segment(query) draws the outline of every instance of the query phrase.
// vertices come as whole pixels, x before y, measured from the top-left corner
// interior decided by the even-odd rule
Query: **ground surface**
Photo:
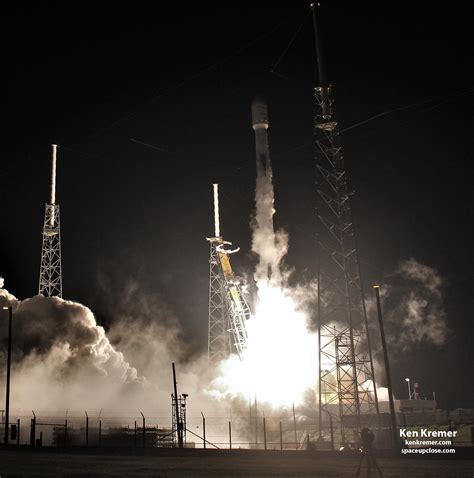
[[[359,460],[358,456],[343,456],[339,454],[312,454],[305,452],[250,451],[246,450],[225,451],[203,450],[162,450],[151,452],[137,452],[132,450],[102,451],[88,450],[63,452],[44,449],[39,451],[28,449],[7,450],[1,449],[0,454],[0,478],[61,477],[79,477],[83,478],[106,477],[273,477],[354,477]],[[461,478],[474,476],[474,460],[460,457],[447,459],[436,457],[419,457],[379,457],[377,460],[385,478],[394,477],[419,477],[428,478],[432,477]],[[367,476],[367,469],[363,467],[360,477]],[[375,477],[375,473],[369,476]]]

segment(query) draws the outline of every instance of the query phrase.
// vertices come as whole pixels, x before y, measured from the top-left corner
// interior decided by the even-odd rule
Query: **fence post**
[[[264,449],[267,450],[267,446],[266,431],[266,426],[265,415],[263,418],[263,425],[264,441]]]
[[[66,448],[67,444],[67,436],[68,422],[66,418],[65,420],[65,424],[64,428],[65,426],[64,439],[64,445]]]
[[[20,445],[20,420],[21,419],[17,418],[16,423],[16,444],[19,445]]]
[[[298,447],[297,432],[296,422],[295,409],[294,404],[293,403],[293,421],[294,429],[295,445],[295,449],[299,448]]]
[[[137,423],[135,420],[134,425],[134,447],[136,447],[137,431]]]
[[[86,447],[88,447],[89,443],[89,420],[88,416],[87,411],[85,411],[86,419]]]
[[[252,409],[251,398],[249,395],[249,433],[248,437],[249,443],[249,449],[250,447],[251,438],[252,422]]]
[[[33,418],[31,419],[30,432],[30,445],[33,446],[34,446],[35,442],[35,419]]]
[[[30,444],[31,446],[35,446],[36,430],[36,416],[34,411],[32,409],[33,418],[31,419],[30,436]]]
[[[99,446],[101,446],[101,420],[99,420]]]
[[[330,426],[331,438],[331,449],[334,453],[334,435],[333,422],[332,417],[329,413]]]
[[[255,394],[255,448],[258,449],[258,421],[257,404],[257,398]]]
[[[203,448],[206,449],[206,422],[205,417],[201,411],[202,418],[203,434]]]
[[[231,450],[232,448],[232,436],[231,421],[228,422],[229,432],[229,444]]]
[[[143,439],[142,437],[143,442],[143,446],[145,449],[146,443],[146,424],[145,417],[141,411],[140,412],[141,416],[142,414],[142,429]]]
[[[283,450],[283,445],[282,428],[282,424],[281,420],[279,424],[280,436],[280,450]]]

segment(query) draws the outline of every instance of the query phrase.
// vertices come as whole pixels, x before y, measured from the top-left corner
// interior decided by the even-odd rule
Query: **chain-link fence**
[[[11,414],[8,435],[10,445],[52,446],[63,447],[131,447],[154,448],[179,446],[171,414],[157,414],[149,411],[137,412],[107,410],[81,411],[64,410],[59,412],[34,411],[30,414]],[[209,411],[205,413],[188,413],[185,425],[184,446],[188,448],[251,449],[266,450],[337,450],[343,445],[340,441],[340,430],[337,419],[323,421],[324,430],[319,434],[317,419],[298,418],[290,413],[270,416],[250,414],[246,417]],[[456,431],[452,446],[473,446],[474,426],[471,415],[459,413],[451,415],[441,414],[436,417],[427,414],[405,413],[398,417],[398,427],[413,430],[426,428],[432,431]],[[371,426],[376,438],[376,448],[391,448],[390,427]],[[5,434],[5,424],[1,423],[0,433]]]

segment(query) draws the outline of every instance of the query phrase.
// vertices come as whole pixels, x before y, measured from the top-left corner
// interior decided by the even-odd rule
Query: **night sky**
[[[101,4],[45,2],[32,6],[22,3],[3,12],[3,61],[7,92],[3,117],[7,125],[0,168],[1,186],[0,273],[7,289],[21,299],[37,294],[44,203],[49,197],[50,143],[59,144],[57,202],[61,205],[63,296],[90,306],[104,327],[113,320],[115,298],[133,281],[140,283],[140,294],[158,297],[178,316],[192,349],[207,348],[208,243],[204,238],[212,234],[212,181],[221,187],[221,227],[224,237],[243,249],[232,261],[238,274],[252,273],[255,258],[251,255],[249,222],[253,208],[255,180],[254,137],[249,106],[254,95],[263,95],[268,101],[277,214],[274,223],[290,232],[290,250],[285,263],[295,269],[293,280],[307,281],[315,276],[315,180],[312,143],[314,110],[312,90],[316,81],[312,24],[307,2],[288,2],[292,7],[211,7],[178,4],[173,8],[142,2]],[[395,395],[406,394],[404,377],[411,376],[429,396],[434,389],[441,407],[474,407],[474,392],[471,384],[473,331],[472,272],[472,245],[473,57],[470,14],[451,3],[438,7],[405,3],[327,2],[322,19],[329,78],[335,85],[337,110],[343,141],[347,168],[356,194],[353,203],[366,294],[374,281],[381,282],[404,259],[414,258],[438,271],[445,281],[444,297],[450,334],[445,346],[421,345],[392,364]],[[386,111],[381,117],[356,126],[360,122]]]

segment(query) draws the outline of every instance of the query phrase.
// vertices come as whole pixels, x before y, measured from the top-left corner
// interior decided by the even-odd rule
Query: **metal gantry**
[[[315,121],[317,208],[317,247],[319,364],[319,428],[322,436],[324,427],[323,423],[328,415],[339,415],[342,444],[355,439],[348,430],[361,427],[361,414],[379,413],[371,350],[356,240],[351,208],[351,197],[353,193],[349,188],[336,116],[332,85],[327,80],[317,22],[316,5],[312,4],[318,60],[319,86],[314,89],[316,110]]]
[[[60,207],[56,203],[56,159],[57,145],[52,144],[52,158],[50,198],[49,202],[45,207],[45,211],[44,222],[42,232],[42,248],[38,294],[48,297],[62,297],[62,277],[61,254],[60,215]]]
[[[218,240],[210,240],[210,257],[209,262],[210,268],[209,291],[208,341],[208,358],[210,364],[216,363],[224,359],[229,355],[231,348],[230,334],[227,332],[230,329],[229,316],[224,279],[221,269],[217,248],[220,244]]]
[[[39,282],[39,289],[38,293],[46,297],[54,297],[52,296],[62,297],[62,280],[61,257],[60,215],[60,209],[59,205],[53,204],[46,204],[44,222],[42,233],[42,249]]]
[[[229,255],[237,252],[239,248],[232,250],[224,248],[232,243],[224,240],[220,234],[219,218],[218,185],[214,184],[214,202],[215,236],[207,239],[210,243],[210,259],[209,302],[208,333],[208,356],[209,364],[214,364],[227,357],[231,352],[235,352],[241,358],[247,342],[246,322],[250,317],[250,309],[241,288],[239,279],[235,276],[230,263]]]
[[[250,317],[250,309],[246,301],[240,285],[240,281],[235,275],[231,267],[229,255],[239,250],[225,250],[223,244],[217,247],[217,253],[219,260],[224,283],[226,300],[229,319],[229,327],[228,331],[231,335],[233,348],[231,351],[236,351],[241,359],[244,349],[246,348],[248,338],[246,326],[246,322]]]

